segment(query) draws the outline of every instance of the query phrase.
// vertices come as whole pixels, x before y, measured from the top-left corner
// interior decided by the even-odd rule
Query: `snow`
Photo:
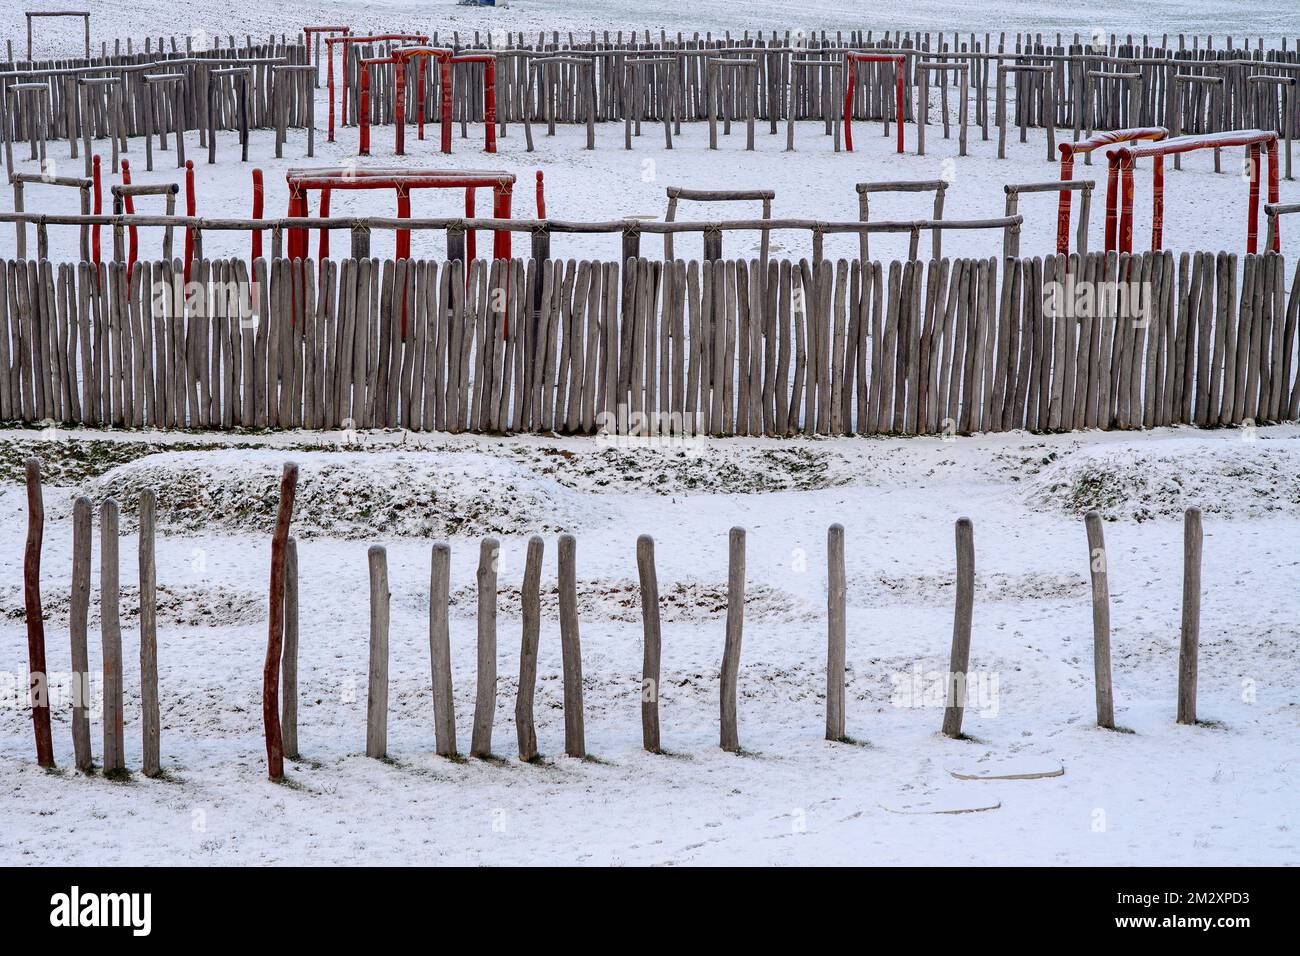
[[[658,468],[630,467],[593,439],[375,433],[184,437],[188,452],[168,452],[166,437],[74,430],[53,443],[25,430],[5,434],[0,502],[1,657],[19,685],[26,652],[18,583],[25,522],[16,465],[30,451],[49,463],[44,566],[51,671],[69,669],[66,619],[72,497],[119,491],[127,529],[143,474],[162,481],[158,551],[163,750],[168,779],[117,784],[71,772],[70,707],[55,708],[56,773],[36,769],[26,711],[0,711],[0,861],[95,863],[821,863],[1256,864],[1296,860],[1296,507],[1259,508],[1280,493],[1270,470],[1222,468],[1234,456],[1276,461],[1292,476],[1300,428],[1274,425],[1244,444],[1239,430],[892,439],[717,440],[706,457],[639,448],[636,461],[659,456]],[[347,501],[323,497],[296,517],[301,569],[301,762],[289,763],[289,787],[266,783],[259,711],[268,539],[261,525],[233,522],[207,497],[242,481],[255,502],[266,470],[287,458],[300,462],[304,487],[387,486],[404,503],[437,494],[451,475],[465,499],[500,500],[506,481],[521,492],[512,525],[452,531],[452,639],[458,731],[466,749],[474,690],[474,576],[480,531],[501,536],[498,693],[493,761],[452,762],[434,756],[426,619],[431,535],[412,534],[404,521],[361,538]],[[1094,727],[1088,553],[1078,508],[1042,507],[1025,492],[1071,462],[1123,472],[1177,462],[1189,497],[1206,511],[1199,727],[1174,724],[1182,551],[1177,508],[1152,505],[1142,519],[1121,506],[1107,523],[1117,721],[1129,734]],[[967,742],[940,737],[941,710],[908,689],[946,666],[952,619],[953,521],[963,513],[974,520],[977,576],[971,682],[985,680],[966,714]],[[576,534],[589,761],[564,758],[554,553],[556,530]],[[522,562],[529,533],[546,538],[537,710],[541,765],[512,760]],[[363,757],[368,639],[366,547],[387,546],[392,595],[389,762]],[[633,545],[641,532],[655,535],[664,622],[663,757],[640,752],[640,618]],[[824,742],[825,533],[832,521],[846,525],[848,592],[848,734],[856,743]],[[717,692],[724,623],[727,529],[748,528],[747,602],[740,682],[740,757],[717,750]],[[998,781],[996,812],[898,817],[881,807],[965,795],[983,801],[994,783],[952,780],[949,766],[1052,756],[1066,768],[1061,778]],[[124,594],[128,766],[140,765],[135,595]],[[124,529],[122,582],[136,581],[134,531]],[[98,627],[92,614],[91,669],[99,669]]]
[[[993,0],[975,5],[958,0],[889,0],[866,8],[852,0],[826,0],[800,8],[780,0],[710,0],[685,5],[669,0],[500,0],[496,8],[463,8],[450,0],[281,0],[274,5],[202,1],[186,4],[184,20],[178,23],[175,5],[164,0],[133,0],[128,6],[88,0],[76,8],[92,12],[92,41],[200,32],[207,35],[289,33],[309,24],[349,23],[356,28],[387,30],[399,27],[424,32],[524,31],[657,30],[743,34],[744,30],[895,30],[1036,32],[1092,35],[1094,31],[1141,36],[1216,34],[1216,46],[1232,34],[1238,47],[1261,36],[1270,41],[1296,34],[1295,16],[1275,0],[1236,0],[1230,5],[1199,0],[1150,0],[1140,5],[1120,0],[1097,0],[1081,7],[1024,3],[1020,0]],[[36,53],[76,55],[83,49],[80,19],[46,21],[37,26]],[[25,52],[25,21],[20,12],[26,9],[62,9],[61,0],[33,0],[21,7],[13,7],[0,21],[0,39],[11,38],[18,52]]]
[[[0,864],[230,864],[1286,864],[1300,859],[1296,769],[1300,426],[938,438],[728,439],[676,450],[549,436],[487,437],[399,432],[235,434],[0,430]],[[409,135],[407,166],[508,169],[518,175],[515,214],[532,216],[532,172],[545,170],[549,213],[559,219],[608,219],[664,212],[666,186],[775,188],[774,216],[856,219],[855,181],[949,177],[948,218],[1000,216],[1004,184],[1055,178],[1040,131],[1008,136],[1008,160],[972,129],[968,158],[931,125],[925,157],[894,155],[878,124],[856,125],[857,153],[835,153],[817,124],[803,123],[792,155],[759,124],[757,151],[746,154],[740,129],[710,155],[705,125],[688,125],[670,153],[653,125],[627,154],[620,124],[601,124],[596,152],[581,151],[583,130],[563,128],[529,155],[516,125],[485,160],[478,129],[447,158]],[[1006,0],[979,5],[930,0],[873,8],[832,0],[805,14],[769,0],[692,4],[525,0],[495,11],[422,3],[190,4],[179,21],[173,4],[142,0],[110,9],[95,0],[94,39],[175,30],[266,33],[329,20],[430,29],[920,28],[1267,34],[1295,25],[1273,0],[1222,5],[1104,1],[1044,16]],[[53,709],[57,771],[35,767],[29,714],[14,701],[27,676],[20,564],[26,527],[21,460],[39,455],[47,481],[43,581],[50,672],[67,673],[71,508],[76,495],[120,497],[128,767],[141,766],[135,501],[144,486],[159,493],[159,651],[164,779],[118,783],[73,773],[68,701]],[[300,463],[300,761],[288,763],[288,785],[267,783],[260,713],[271,505],[280,464]],[[475,679],[475,570],[481,537],[501,539],[495,761],[435,757],[427,630],[430,544],[452,544],[451,644],[460,749],[468,749]],[[1219,176],[1203,153],[1166,172],[1166,240],[1174,250],[1244,248],[1245,189],[1229,150]],[[975,522],[976,586],[967,740],[947,740],[926,689],[947,664],[954,602],[953,521],[965,514]],[[221,134],[216,168],[194,146],[201,215],[246,216],[252,165],[266,170],[268,215],[285,208],[284,170],[308,164],[301,130],[277,162],[270,131],[255,131],[248,166],[234,163],[235,135]],[[589,760],[564,757],[554,537],[575,534]],[[368,633],[367,546],[386,545],[391,587],[389,761],[364,758]],[[1174,723],[1182,579],[1182,508],[1205,512],[1199,727]],[[523,557],[530,534],[546,539],[536,711],[541,763],[513,760]],[[823,741],[827,526],[846,526],[848,744]],[[661,756],[640,751],[641,618],[634,541],[655,535],[664,634]],[[748,529],[745,625],[740,674],[740,756],[718,750],[718,680],[725,617],[728,528]],[[1106,517],[1117,733],[1093,726],[1091,601],[1082,513],[1093,507]],[[1059,760],[1063,776],[1036,780],[956,781],[948,767],[1039,764]],[[1023,198],[1025,255],[1051,251],[1055,194]],[[555,236],[554,255],[606,259],[618,254],[617,236]],[[943,242],[949,255],[999,255],[1000,234],[952,233]],[[929,197],[878,196],[874,220],[928,216]],[[336,193],[335,215],[391,214],[391,196]],[[343,129],[334,145],[318,134],[315,165],[340,165],[355,157],[356,129]],[[177,181],[173,153],[162,153],[152,175],[132,143],[135,182]],[[28,209],[75,212],[76,196],[29,186]],[[100,670],[97,539],[92,574],[90,669]],[[1149,228],[1150,166],[1136,173],[1138,246]],[[80,43],[71,25],[42,24],[37,48]],[[247,256],[246,238],[207,233],[208,254]],[[806,233],[773,235],[773,256],[808,256]],[[51,226],[52,258],[76,256],[76,230]],[[989,812],[899,815],[884,808],[991,805]],[[450,214],[458,199],[421,194],[415,214]],[[375,129],[374,165],[391,165],[392,128]],[[874,257],[904,256],[906,236],[872,239]],[[757,255],[758,236],[726,238],[727,255]],[[415,236],[416,256],[442,256],[443,236]],[[856,238],[828,236],[828,256],[855,255]],[[1090,245],[1101,248],[1101,187],[1094,198]],[[725,211],[684,205],[680,218],[717,218]],[[18,10],[0,19],[21,49]],[[1294,262],[1300,243],[1284,225],[1283,249]],[[678,238],[678,255],[697,256],[698,238]],[[1078,164],[1075,178],[1100,178],[1103,166]],[[101,755],[102,725],[94,708],[91,739]],[[0,255],[13,255],[14,231],[2,230]],[[373,254],[391,255],[391,237],[375,236]],[[1300,201],[1295,182],[1282,182],[1282,201]],[[141,250],[153,255],[160,236],[144,231]]]

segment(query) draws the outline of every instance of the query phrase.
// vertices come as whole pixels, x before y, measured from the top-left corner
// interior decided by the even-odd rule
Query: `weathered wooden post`
[[[44,625],[40,586],[40,564],[43,538],[44,516],[40,469],[38,459],[31,457],[25,460],[25,476],[28,511],[28,526],[24,556],[24,598],[29,657],[29,690],[38,766],[54,767],[49,706],[49,688],[46,670]]]
[[[389,590],[386,551],[382,546],[372,545],[368,550],[370,593],[370,619],[366,755],[375,758],[386,758],[387,733],[390,594]]]
[[[737,692],[739,663],[742,643],[745,578],[745,529],[733,526],[729,534],[728,601],[725,628],[725,642],[720,677],[720,749],[732,752],[740,752],[737,723]]]
[[[431,562],[429,632],[435,731],[436,753],[441,756],[454,757],[457,753],[455,719],[449,638],[449,606],[450,546],[440,542],[433,545]]]
[[[479,566],[477,572],[478,605],[477,624],[477,686],[470,756],[484,758],[491,756],[492,734],[497,692],[497,572],[499,556],[499,542],[492,537],[481,541]]]
[[[121,774],[125,770],[123,746],[123,672],[119,596],[119,510],[116,500],[108,499],[101,504],[100,513],[101,556],[100,607],[104,703],[103,707],[104,723],[103,771],[107,775]]]
[[[88,771],[93,765],[88,708],[90,701],[90,683],[87,636],[91,574],[92,522],[92,506],[89,498],[81,496],[74,502],[73,523],[73,562],[69,617],[74,694],[72,725],[75,765],[78,770]]]
[[[845,687],[846,625],[845,608],[846,588],[843,526],[837,523],[830,526],[827,539],[828,555],[828,638],[826,706],[826,739],[833,741],[845,740]]]
[[[281,723],[284,755],[291,759],[299,758],[299,747],[297,729],[298,705],[299,604],[298,595],[298,556],[295,537],[291,536],[286,540],[285,571],[284,644],[282,655],[282,682]]]
[[[661,624],[653,537],[641,534],[637,540],[636,551],[643,617],[643,675],[641,687],[641,707],[643,748],[652,753],[661,753],[659,713],[659,701],[661,646]]]
[[[538,754],[534,720],[534,702],[540,623],[540,582],[544,543],[540,536],[532,536],[528,543],[526,561],[521,593],[522,630],[518,689],[515,712],[519,756],[522,761],[533,761]]]
[[[1084,516],[1088,543],[1092,596],[1094,651],[1094,675],[1098,726],[1114,730],[1114,720],[1110,652],[1110,617],[1107,560],[1101,515],[1093,509]]]
[[[974,581],[973,527],[970,519],[963,517],[956,522],[957,575],[956,580],[956,604],[948,680],[948,699],[943,722],[943,734],[953,738],[961,738],[972,625]]]
[[[160,713],[158,689],[155,536],[156,510],[156,497],[153,491],[147,489],[140,495],[139,508],[138,561],[139,577],[140,659],[143,754],[142,764],[144,776],[155,777],[161,773],[160,754]]]
[[[1197,722],[1196,707],[1198,668],[1202,553],[1202,515],[1199,508],[1188,508],[1185,513],[1184,534],[1184,568],[1179,666],[1177,723],[1193,725]]]
[[[558,579],[565,727],[565,753],[571,757],[582,758],[586,757],[585,740],[581,651],[577,606],[576,583],[576,539],[570,534],[561,534],[558,540]]]
[[[263,718],[268,760],[269,780],[276,781],[283,779],[283,741],[279,713],[279,683],[284,631],[285,568],[288,534],[296,492],[298,469],[296,464],[289,462],[284,465],[280,485],[280,497],[272,540],[268,621],[268,641],[263,674]]]

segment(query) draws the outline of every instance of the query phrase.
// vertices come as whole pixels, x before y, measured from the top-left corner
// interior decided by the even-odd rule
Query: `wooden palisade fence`
[[[399,427],[439,431],[751,435],[945,434],[980,431],[1136,428],[1175,424],[1217,425],[1293,420],[1300,414],[1297,344],[1300,285],[1280,255],[1146,253],[1012,259],[947,259],[915,262],[718,260],[713,262],[476,260],[471,263],[364,259],[316,262],[243,260],[195,260],[186,297],[180,261],[93,265],[0,261],[0,421],[175,428]]]
[[[788,118],[833,121],[842,114],[845,85],[841,61],[844,51],[899,53],[905,57],[905,119],[915,121],[922,61],[935,70],[935,95],[945,116],[955,115],[960,86],[955,74],[966,73],[974,108],[971,120],[986,140],[999,102],[1010,103],[1010,123],[1020,128],[1048,126],[1081,131],[1158,125],[1189,134],[1248,128],[1272,130],[1289,140],[1300,128],[1300,49],[1233,46],[1232,38],[1111,38],[1095,45],[1086,38],[1019,35],[855,31],[814,36],[787,30],[732,37],[607,32],[578,36],[506,34],[505,44],[489,45],[486,37],[430,34],[431,44],[460,54],[490,52],[495,58],[496,117],[503,135],[512,122],[580,123],[634,119],[653,123],[703,121],[714,113],[730,127],[732,120],[762,120],[773,135]],[[128,135],[141,135],[152,101],[143,79],[152,69],[181,75],[180,99],[158,99],[162,129],[182,128],[199,130],[239,128],[235,86],[212,76],[212,70],[249,66],[249,126],[275,126],[275,65],[311,63],[307,45],[274,36],[264,43],[230,37],[205,51],[188,44],[109,53],[106,44],[95,57],[0,64],[0,110],[10,143],[40,135],[70,141],[73,156],[88,122],[93,136],[108,136],[117,110]],[[860,63],[851,113],[858,119],[893,119],[893,63]],[[399,41],[348,44],[338,66],[343,126],[357,123],[360,61],[386,56]],[[483,64],[458,62],[453,68],[453,115],[463,124],[483,120]],[[427,57],[406,64],[405,117],[417,121],[418,77],[423,74],[425,123],[437,118],[441,73]],[[394,118],[395,65],[377,64],[371,68],[370,123],[389,124]],[[309,85],[292,83],[286,108],[285,125],[301,127],[310,122]],[[721,71],[715,85],[708,61],[722,57],[754,61],[750,69]],[[649,58],[666,67],[653,81],[628,63]],[[49,96],[35,90],[10,99],[10,85],[43,83]],[[119,83],[88,86],[82,101],[78,81],[118,79]],[[564,55],[545,66],[533,60]]]
[[[269,778],[283,780],[285,758],[298,759],[298,561],[290,531],[299,471],[292,461],[283,466],[270,555],[267,650],[263,673],[263,713]],[[100,627],[104,661],[103,768],[108,776],[125,776],[121,635],[119,608],[117,501],[101,502]],[[24,567],[32,716],[38,765],[54,767],[39,566],[44,520],[39,462],[27,460],[28,531]],[[476,687],[470,756],[491,760],[497,707],[499,541],[488,537],[480,542],[476,587]],[[140,660],[144,775],[161,775],[154,550],[155,493],[147,488],[140,496]],[[568,757],[587,758],[575,537],[558,535],[558,609],[563,680],[564,750]],[[75,502],[73,522],[73,611],[70,629],[74,683],[72,733],[76,769],[90,771],[93,766],[86,708],[90,695],[86,625],[90,601],[91,500],[81,497]],[[428,617],[433,736],[439,756],[457,757],[450,647],[449,544],[439,541],[432,546]],[[388,757],[390,592],[386,548],[368,547],[370,616],[365,753],[380,760]],[[744,624],[746,529],[733,526],[727,538],[727,596],[718,675],[720,749],[740,753],[738,693]],[[961,739],[970,667],[975,591],[975,551],[972,521],[964,516],[956,521],[955,607],[942,732]],[[845,530],[838,522],[828,528],[825,693],[825,737],[832,742],[853,742],[846,732],[846,639]],[[529,538],[521,592],[519,678],[514,709],[518,756],[527,763],[539,757],[534,715],[541,608],[539,589],[544,542],[537,535]],[[640,702],[643,750],[662,754],[660,725],[661,647],[660,598],[652,537],[641,534],[635,544],[644,631],[642,679],[635,695]],[[1196,725],[1203,542],[1200,509],[1186,509],[1176,721]],[[1091,579],[1097,725],[1112,730],[1116,728],[1110,665],[1110,599],[1106,579],[1107,559],[1099,514],[1088,511],[1084,521]]]

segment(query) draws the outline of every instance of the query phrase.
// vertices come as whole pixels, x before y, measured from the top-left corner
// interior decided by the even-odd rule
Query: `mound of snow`
[[[1192,454],[1184,443],[1138,442],[1080,447],[1027,480],[1024,494],[1027,504],[1041,510],[1082,514],[1095,509],[1105,518],[1142,520],[1180,516],[1188,507],[1199,507],[1207,514],[1235,517],[1300,514],[1300,440],[1250,440],[1207,440]]]
[[[122,505],[123,527],[135,527],[136,500],[147,487],[157,493],[159,525],[182,533],[209,530],[271,532],[278,504],[280,472],[286,459],[299,463],[299,478],[292,525],[295,535],[346,538],[481,536],[570,531],[592,516],[592,504],[578,493],[513,462],[481,454],[396,453],[377,456],[360,453],[308,453],[245,449],[210,452],[195,451],[154,455],[115,468],[84,485],[83,492],[97,502],[112,497]]]
[[[723,582],[660,582],[659,600],[662,624],[696,623],[726,618],[727,588]],[[580,619],[598,621],[612,620],[627,623],[640,623],[642,619],[641,591],[637,581],[621,580],[578,580],[577,585],[578,609]],[[814,617],[816,612],[788,593],[765,585],[749,582],[745,590],[745,620],[750,621],[794,621]],[[516,619],[522,615],[521,591],[516,585],[504,584],[498,588],[498,611],[503,616]],[[474,616],[477,603],[477,590],[471,586],[454,591],[450,599],[452,608],[466,616]],[[544,618],[554,619],[558,616],[559,602],[558,587],[553,586],[540,588],[540,605]],[[427,609],[427,599],[422,594],[418,607]]]

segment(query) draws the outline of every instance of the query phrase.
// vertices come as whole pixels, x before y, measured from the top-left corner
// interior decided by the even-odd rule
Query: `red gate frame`
[[[342,168],[315,168],[311,169],[290,169],[286,174],[289,190],[288,217],[308,217],[307,191],[314,189],[321,191],[320,217],[327,218],[329,198],[334,189],[395,189],[397,196],[397,218],[411,218],[409,190],[424,188],[465,188],[466,218],[474,216],[474,193],[477,188],[491,188],[493,192],[493,218],[510,219],[512,192],[516,177],[505,171],[444,170],[389,168],[354,169]],[[308,258],[306,229],[289,229],[287,246],[288,258]],[[497,229],[494,233],[493,258],[508,259],[511,254],[511,232]],[[398,229],[396,259],[410,258],[410,230]],[[322,229],[318,245],[318,255],[322,260],[328,256],[328,230]],[[476,254],[475,230],[467,230],[466,255],[471,261]]]
[[[350,35],[350,26],[304,26],[302,31],[304,35],[304,44],[308,49],[309,57],[312,52],[311,38],[313,34],[338,33],[345,35]],[[317,68],[317,83],[319,78],[319,55],[311,60]],[[332,55],[332,49],[327,48],[327,52]]]
[[[196,191],[192,160],[187,160],[185,166],[185,199],[186,215],[192,217],[196,216]],[[128,274],[132,269],[138,257],[138,231],[136,226],[128,226]],[[185,259],[183,265],[184,281],[188,283],[193,249],[193,230],[186,226],[185,235]],[[94,173],[94,208],[96,216],[100,213],[101,203],[99,184],[99,156],[95,155],[92,162]],[[130,164],[128,157],[120,157],[120,175],[123,185],[132,185]],[[96,226],[92,241],[93,257],[97,266],[100,262],[99,239]],[[123,210],[126,215],[135,215],[133,196],[125,195],[123,199]]]
[[[853,67],[853,62],[895,62],[897,67],[895,87],[897,138],[897,153],[902,154],[904,150],[903,120],[905,99],[904,86],[907,56],[903,54],[875,54],[852,51],[845,51],[846,87],[843,122],[846,151],[853,152],[851,119],[851,111],[856,82],[856,71]]]
[[[1057,145],[1060,156],[1060,181],[1068,182],[1073,180],[1074,161],[1075,155],[1090,153],[1099,148],[1123,142],[1142,141],[1159,141],[1167,138],[1170,132],[1164,127],[1153,126],[1103,131],[1083,139]],[[1058,203],[1057,254],[1069,254],[1069,229],[1072,201],[1072,191],[1062,189]],[[1114,244],[1114,219],[1108,214],[1106,221],[1106,249],[1111,249]]]
[[[335,118],[335,90],[333,49],[335,44],[343,44],[343,53],[345,59],[350,42],[385,42],[392,41],[415,42],[425,44],[429,43],[429,36],[420,34],[382,34],[381,35],[326,37],[325,42],[328,54],[327,78],[328,100],[328,141],[334,142]],[[347,125],[347,98],[344,94],[341,98],[342,104],[342,124]],[[346,83],[343,92],[346,93]]]
[[[1218,133],[1190,135],[1132,147],[1122,146],[1108,152],[1107,233],[1111,232],[1109,222],[1116,214],[1115,182],[1118,174],[1120,193],[1118,200],[1118,252],[1131,252],[1133,222],[1133,163],[1137,158],[1153,157],[1152,251],[1163,248],[1164,156],[1204,149],[1245,146],[1250,169],[1247,232],[1247,254],[1257,252],[1258,215],[1260,202],[1260,147],[1265,145],[1268,156],[1268,202],[1278,202],[1279,173],[1277,155],[1277,132],[1261,130],[1232,130]],[[1280,236],[1275,233],[1272,252],[1280,251]],[[1108,240],[1106,252],[1116,248]]]
[[[485,153],[496,154],[495,71],[495,56],[491,54],[469,54],[457,56],[445,50],[446,56],[440,56],[442,151],[449,154],[451,150],[452,118],[452,66],[457,63],[481,62],[485,64],[484,99]],[[395,151],[398,155],[404,155],[405,97],[405,57],[396,49],[388,56],[360,60],[358,119],[359,131],[359,155],[370,156],[370,125],[369,116],[370,94],[370,66],[388,64],[395,65],[394,97]],[[418,90],[420,125],[420,137],[423,137],[423,109],[424,95],[423,72],[421,72]]]
[[[440,94],[439,111],[441,130],[440,149],[443,154],[452,153],[452,114],[453,110],[451,64],[455,52],[448,48],[423,46],[419,47],[403,47],[393,50],[393,55],[399,64],[396,74],[394,111],[396,128],[395,139],[395,154],[404,156],[405,124],[405,63],[416,58],[428,58],[438,60],[440,76]],[[417,89],[417,109],[418,139],[424,140],[424,110],[426,87],[423,68],[418,72]]]

